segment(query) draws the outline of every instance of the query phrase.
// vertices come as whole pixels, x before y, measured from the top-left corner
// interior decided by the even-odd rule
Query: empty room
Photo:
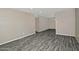
[[[79,23],[78,23],[79,21],[79,9],[77,8],[0,8],[0,51],[79,51],[79,25],[78,27]]]

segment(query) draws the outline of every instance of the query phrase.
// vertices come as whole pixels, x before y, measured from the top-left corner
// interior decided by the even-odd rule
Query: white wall
[[[49,18],[49,29],[56,29],[56,23],[55,20],[56,22],[55,18]]]
[[[48,18],[41,16],[37,17],[36,18],[36,23],[35,21],[36,27],[36,31],[38,32],[43,31],[49,29],[55,29],[56,28],[55,23],[55,19],[53,18]]]
[[[79,43],[79,8],[77,8],[75,9],[76,21],[76,37]]]
[[[71,9],[73,8],[69,9],[56,13],[56,20],[55,18],[56,22],[56,34],[65,35],[71,36],[75,36],[75,9]]]
[[[40,16],[36,19],[37,21],[36,26],[37,24],[36,28],[37,32],[43,31],[49,29],[49,25],[48,21],[49,23],[48,18],[41,16]]]
[[[0,44],[2,44],[10,41],[17,40],[15,39],[19,38],[30,35],[35,33],[35,19],[34,18],[31,14],[18,11],[17,11],[10,9],[0,9]]]
[[[37,17],[35,17],[35,31],[38,32],[39,32],[39,18]]]

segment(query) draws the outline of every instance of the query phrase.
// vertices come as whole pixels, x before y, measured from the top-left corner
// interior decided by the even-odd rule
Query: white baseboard
[[[65,34],[56,33],[56,35],[63,35],[68,36],[77,37],[75,35],[71,35]]]
[[[35,34],[35,32],[27,35],[25,35],[21,37],[16,38],[6,42],[0,44],[1,45],[8,43],[13,41],[18,40],[31,35]]]

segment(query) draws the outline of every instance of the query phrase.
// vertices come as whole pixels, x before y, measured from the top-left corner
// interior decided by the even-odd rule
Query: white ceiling
[[[32,13],[34,16],[39,16],[50,17],[54,17],[54,14],[57,12],[62,11],[68,8],[15,8],[15,10],[19,10],[20,11]]]

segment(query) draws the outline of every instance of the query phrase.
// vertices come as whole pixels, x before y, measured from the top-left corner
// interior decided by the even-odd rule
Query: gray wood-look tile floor
[[[79,44],[76,39],[75,37],[65,36],[61,35],[57,35],[55,34],[55,30],[47,30],[42,32],[26,37],[15,41],[5,44],[1,45],[0,47],[0,51],[78,51],[79,49]]]

